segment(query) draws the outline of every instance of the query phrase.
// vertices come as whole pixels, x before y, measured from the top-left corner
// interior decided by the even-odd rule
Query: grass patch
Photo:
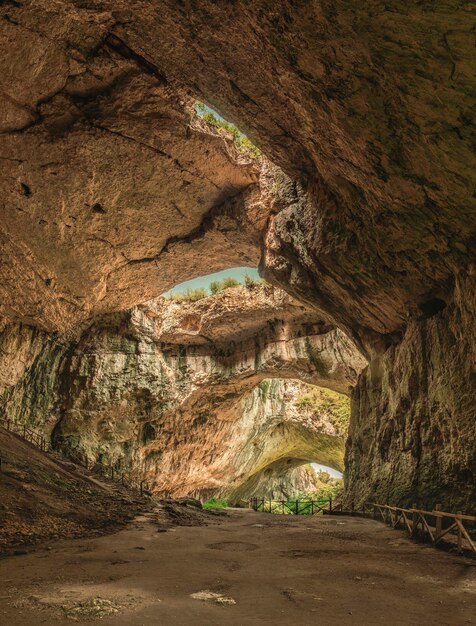
[[[219,508],[227,508],[228,506],[228,502],[226,499],[222,498],[211,498],[202,505],[204,509]]]

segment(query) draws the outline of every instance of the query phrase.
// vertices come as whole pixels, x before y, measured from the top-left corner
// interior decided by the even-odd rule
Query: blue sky
[[[259,279],[258,269],[246,267],[239,267],[225,270],[204,276],[200,276],[191,280],[179,284],[163,294],[165,296],[172,294],[181,293],[187,289],[203,288],[207,289],[211,281],[220,280],[230,277],[234,278],[242,282],[246,274],[254,278]]]

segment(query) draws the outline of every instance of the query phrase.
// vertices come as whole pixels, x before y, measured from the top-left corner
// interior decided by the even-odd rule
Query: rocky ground
[[[476,572],[474,562],[410,542],[402,534],[374,521],[355,518],[273,516],[246,510],[228,510],[225,515],[199,527],[168,527],[165,533],[160,521],[164,508],[138,517],[124,529],[110,536],[56,542],[50,550],[41,549],[31,554],[0,561],[0,619],[2,623],[29,626],[33,624],[89,624],[98,619],[103,626],[145,626],[163,624],[174,626],[201,626],[270,624],[377,625],[392,624],[457,626],[475,623]]]

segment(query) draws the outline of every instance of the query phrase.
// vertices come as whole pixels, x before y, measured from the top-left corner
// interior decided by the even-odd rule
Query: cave
[[[466,516],[469,525],[476,514],[475,169],[471,130],[474,101],[473,41],[468,6],[460,3],[347,3],[322,0],[211,3],[192,0],[54,0],[7,0],[0,4],[0,418],[0,572],[14,581],[21,558],[29,559],[46,586],[36,600],[0,604],[11,623],[30,624],[37,609],[50,619],[123,623],[137,610],[137,624],[153,624],[153,609],[164,623],[182,623],[215,624],[224,610],[232,624],[277,621],[294,606],[310,624],[323,599],[313,585],[312,562],[336,556],[327,570],[346,580],[346,567],[335,547],[352,540],[361,565],[374,544],[369,538],[377,522],[364,518],[367,504]],[[91,541],[87,550],[121,550],[120,538],[147,531],[155,523],[163,531],[154,550],[162,567],[197,556],[190,544],[172,551],[169,529],[191,533],[219,559],[222,550],[234,551],[227,573],[203,579],[179,601],[171,590],[158,609],[146,584],[134,600],[98,588],[86,594],[52,585],[53,569],[62,567],[54,542]],[[343,474],[340,523],[335,508],[304,522],[286,515],[275,529],[262,512],[247,508],[255,498],[282,501],[318,488],[315,464]],[[282,580],[271,555],[265,567],[281,594],[253,614],[256,591],[227,593],[244,555],[258,554],[262,542],[301,569],[303,583]],[[414,599],[399,590],[404,625],[417,610],[420,623],[467,623],[475,580],[465,579],[465,587],[447,594],[440,610],[415,600],[428,592],[422,581]],[[374,584],[371,564],[363,574],[356,570],[338,592],[343,600],[323,609],[327,623],[381,623],[378,601],[353,601],[353,584]],[[458,578],[464,562],[435,551],[434,560]],[[46,544],[51,549],[49,574],[34,561]],[[256,571],[256,589],[273,587]],[[319,581],[331,596],[335,589],[323,573]],[[427,559],[409,542],[416,564]],[[224,500],[230,513],[205,504]],[[473,526],[466,539],[476,552]],[[218,540],[229,523],[229,542]],[[382,527],[379,542],[393,541]],[[385,586],[383,606],[393,602]]]

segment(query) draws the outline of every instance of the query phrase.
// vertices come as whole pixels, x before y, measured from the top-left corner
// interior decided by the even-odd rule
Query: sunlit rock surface
[[[35,331],[14,327],[5,330],[5,343],[21,346],[27,356],[25,371],[7,384],[0,403],[10,418],[51,432],[54,444],[74,458],[100,462],[131,470],[151,484],[155,492],[172,496],[232,493],[241,497],[247,491],[238,487],[276,461],[290,460],[292,467],[282,467],[281,476],[304,462],[316,461],[342,470],[343,464],[343,434],[331,421],[300,413],[291,401],[300,391],[298,383],[286,383],[283,379],[298,379],[348,394],[366,362],[343,333],[317,318],[316,314],[273,286],[259,284],[248,287],[235,287],[195,302],[179,304],[161,298],[126,312],[105,316],[83,331],[77,341],[64,342],[43,333],[44,349],[36,350]],[[297,470],[293,475],[301,485],[306,475]],[[294,482],[289,477],[286,489]]]

